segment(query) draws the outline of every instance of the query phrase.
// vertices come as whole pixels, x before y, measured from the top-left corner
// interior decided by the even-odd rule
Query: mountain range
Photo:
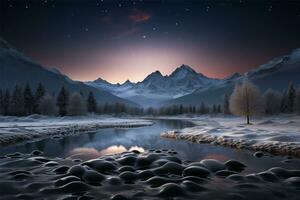
[[[202,102],[209,104],[221,103],[224,95],[225,94],[231,95],[235,85],[245,79],[249,80],[258,86],[263,92],[269,88],[280,91],[285,90],[291,80],[297,87],[300,83],[300,48],[293,51],[289,54],[275,58],[267,63],[260,66],[243,74],[235,73],[223,79],[211,78],[197,72],[191,67],[184,64],[174,70],[171,74],[163,76],[158,70],[150,74],[142,81],[135,83],[128,80],[121,84],[113,84],[101,78],[91,81],[85,82],[75,81],[54,68],[46,68],[28,58],[11,46],[5,40],[0,38],[0,88],[4,89],[6,88],[11,89],[17,84],[22,85],[29,83],[35,89],[39,81],[45,85],[48,92],[53,92],[57,93],[61,87],[63,85],[71,91],[80,91],[86,94],[91,91],[95,94],[95,96],[100,103],[108,102],[112,103],[119,102],[134,106],[140,105],[145,107],[177,104],[198,105]]]
[[[174,70],[170,75],[163,76],[158,70],[150,74],[141,82],[133,83],[128,80],[122,84],[112,84],[100,78],[94,81],[86,82],[87,85],[107,91],[122,98],[130,100],[144,106],[153,106],[177,104],[197,105],[203,102],[207,104],[215,104],[222,102],[224,94],[230,95],[232,92],[236,83],[240,82],[245,79],[249,80],[258,86],[262,91],[262,92],[269,88],[276,90],[281,91],[287,87],[291,80],[296,86],[300,84],[300,48],[293,50],[290,54],[278,57],[273,59],[267,63],[260,66],[243,74],[235,73],[223,79],[211,78],[197,72],[187,65],[182,65]]]

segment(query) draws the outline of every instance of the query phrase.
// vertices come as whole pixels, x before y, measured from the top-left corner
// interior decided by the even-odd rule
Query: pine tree
[[[19,116],[23,115],[24,111],[24,102],[22,90],[18,85],[16,85],[11,98],[10,108],[10,112],[12,115]]]
[[[35,98],[35,105],[34,112],[36,113],[40,113],[39,109],[40,105],[40,102],[41,98],[45,96],[45,89],[41,82],[40,81],[36,90],[34,98]]]
[[[295,101],[296,95],[296,91],[292,82],[290,82],[289,85],[287,92],[287,111],[288,113],[292,113],[294,111]]]
[[[217,108],[215,104],[213,104],[212,108],[212,112],[215,113],[217,113]]]
[[[229,98],[227,94],[224,95],[223,109],[223,113],[226,114],[230,114],[229,103]]]
[[[24,98],[23,96],[24,100],[24,113],[25,115],[29,115],[33,113],[35,104],[34,98],[29,84],[27,83],[24,90]]]
[[[87,101],[87,109],[89,113],[96,113],[97,109],[97,103],[95,98],[93,94],[93,92],[89,92],[89,95]]]
[[[76,92],[71,95],[68,107],[68,115],[76,116],[77,115],[82,115],[86,114],[86,107],[87,109],[86,103],[83,98],[81,94],[77,92]]]
[[[280,110],[282,113],[286,113],[288,109],[287,106],[287,91],[284,91],[282,97],[280,105]]]
[[[221,113],[222,111],[220,103],[217,107],[217,113]]]
[[[65,88],[63,85],[57,97],[56,104],[58,107],[59,111],[58,111],[60,116],[65,116],[67,113],[67,109],[69,102],[69,93]]]
[[[0,89],[0,115],[3,115],[3,108],[4,110],[3,105],[4,91],[3,93],[2,89]]]
[[[296,100],[295,104],[296,102],[296,112],[299,116],[300,114],[300,86],[297,91]]]
[[[10,101],[10,94],[9,90],[8,91],[7,89],[3,95],[3,100],[2,104],[3,102],[2,106],[3,110],[2,111],[4,116],[7,115],[9,115]]]

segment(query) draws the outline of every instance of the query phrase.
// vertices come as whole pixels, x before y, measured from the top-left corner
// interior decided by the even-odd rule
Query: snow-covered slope
[[[236,83],[241,81],[244,79],[248,79],[255,83],[263,91],[269,88],[281,91],[287,87],[289,82],[292,81],[296,86],[300,84],[300,48],[294,50],[288,55],[281,56],[273,59],[267,63],[262,65],[255,69],[249,71],[244,74],[235,73],[223,79],[214,79],[197,72],[187,65],[183,65],[174,70],[170,75],[163,76],[159,71],[156,71],[147,76],[143,81],[136,83],[131,83],[129,80],[122,84],[112,84],[102,79],[98,79],[92,82],[85,83],[99,89],[103,89],[109,91],[117,96],[131,100],[144,106],[153,106],[169,104],[191,104],[196,105],[204,102],[208,104],[221,103],[224,94],[231,94]]]
[[[245,73],[244,75],[235,74],[230,77],[224,79],[222,84],[215,85],[205,88],[201,88],[190,94],[165,102],[165,104],[191,104],[196,105],[202,102],[209,104],[217,103],[221,103],[224,94],[231,94],[236,83],[244,79],[248,79],[259,87],[262,92],[270,88],[280,91],[282,91],[287,88],[290,81],[292,81],[296,86],[300,86],[300,48],[293,51],[288,55],[278,57],[273,59],[267,63],[262,65],[257,68]]]
[[[81,82],[72,80],[68,77],[55,69],[48,69],[36,63],[19,52],[4,40],[5,39],[0,38],[0,88],[5,89],[12,89],[16,84],[23,85],[27,83],[31,85],[34,90],[40,81],[45,85],[46,90],[50,93],[57,93],[61,87],[63,85],[71,91],[81,91],[86,94],[90,91],[92,91],[100,102],[121,102],[133,105],[135,105],[134,103],[116,96],[106,91],[100,89],[96,89],[85,84]]]
[[[122,84],[111,84],[104,80],[100,78],[92,82],[87,82],[86,84],[97,88],[106,90],[120,97],[128,99],[145,106],[150,106],[159,105],[161,102],[183,96],[191,93],[201,88],[205,88],[214,85],[218,85],[224,82],[221,80],[209,78],[200,73],[195,72],[192,68],[186,65],[182,65],[175,70],[169,75],[164,76],[158,71],[156,71],[147,76],[143,81],[136,83],[131,83],[129,80]]]

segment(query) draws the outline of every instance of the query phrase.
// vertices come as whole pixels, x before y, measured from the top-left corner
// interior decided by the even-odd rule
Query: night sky
[[[300,47],[300,1],[288,1],[240,0],[236,1],[226,0],[222,1],[202,0],[154,0],[150,1],[142,0],[120,1],[108,0],[0,0],[0,35],[19,50],[29,57],[47,67],[55,67],[75,80],[93,80],[100,77],[111,82],[123,82],[127,79],[134,81],[140,81],[148,74],[158,69],[164,74],[168,74],[183,63],[189,65],[199,72],[211,77],[223,78],[235,72],[244,72],[266,62],[274,57],[288,53],[292,50]]]

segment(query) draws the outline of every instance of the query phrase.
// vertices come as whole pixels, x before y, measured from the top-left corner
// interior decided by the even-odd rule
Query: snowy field
[[[190,117],[171,117],[174,118],[187,120],[193,122],[196,126],[194,127],[162,133],[162,137],[185,140],[197,143],[208,143],[236,148],[244,148],[256,151],[262,151],[274,154],[300,156],[300,116],[283,115],[278,116],[265,117],[254,119],[252,121],[252,125],[246,125],[244,118],[229,116],[212,116]]]
[[[110,116],[96,116],[96,115],[73,117],[50,117],[38,115],[32,115],[25,117],[6,117],[0,116],[0,145],[7,145],[12,144],[23,141],[28,140],[38,139],[50,137],[61,137],[63,136],[89,132],[94,132],[98,129],[103,128],[110,128],[115,127],[126,128],[143,126],[152,125],[152,122],[148,120],[138,119],[132,117],[126,118],[118,118]]]

